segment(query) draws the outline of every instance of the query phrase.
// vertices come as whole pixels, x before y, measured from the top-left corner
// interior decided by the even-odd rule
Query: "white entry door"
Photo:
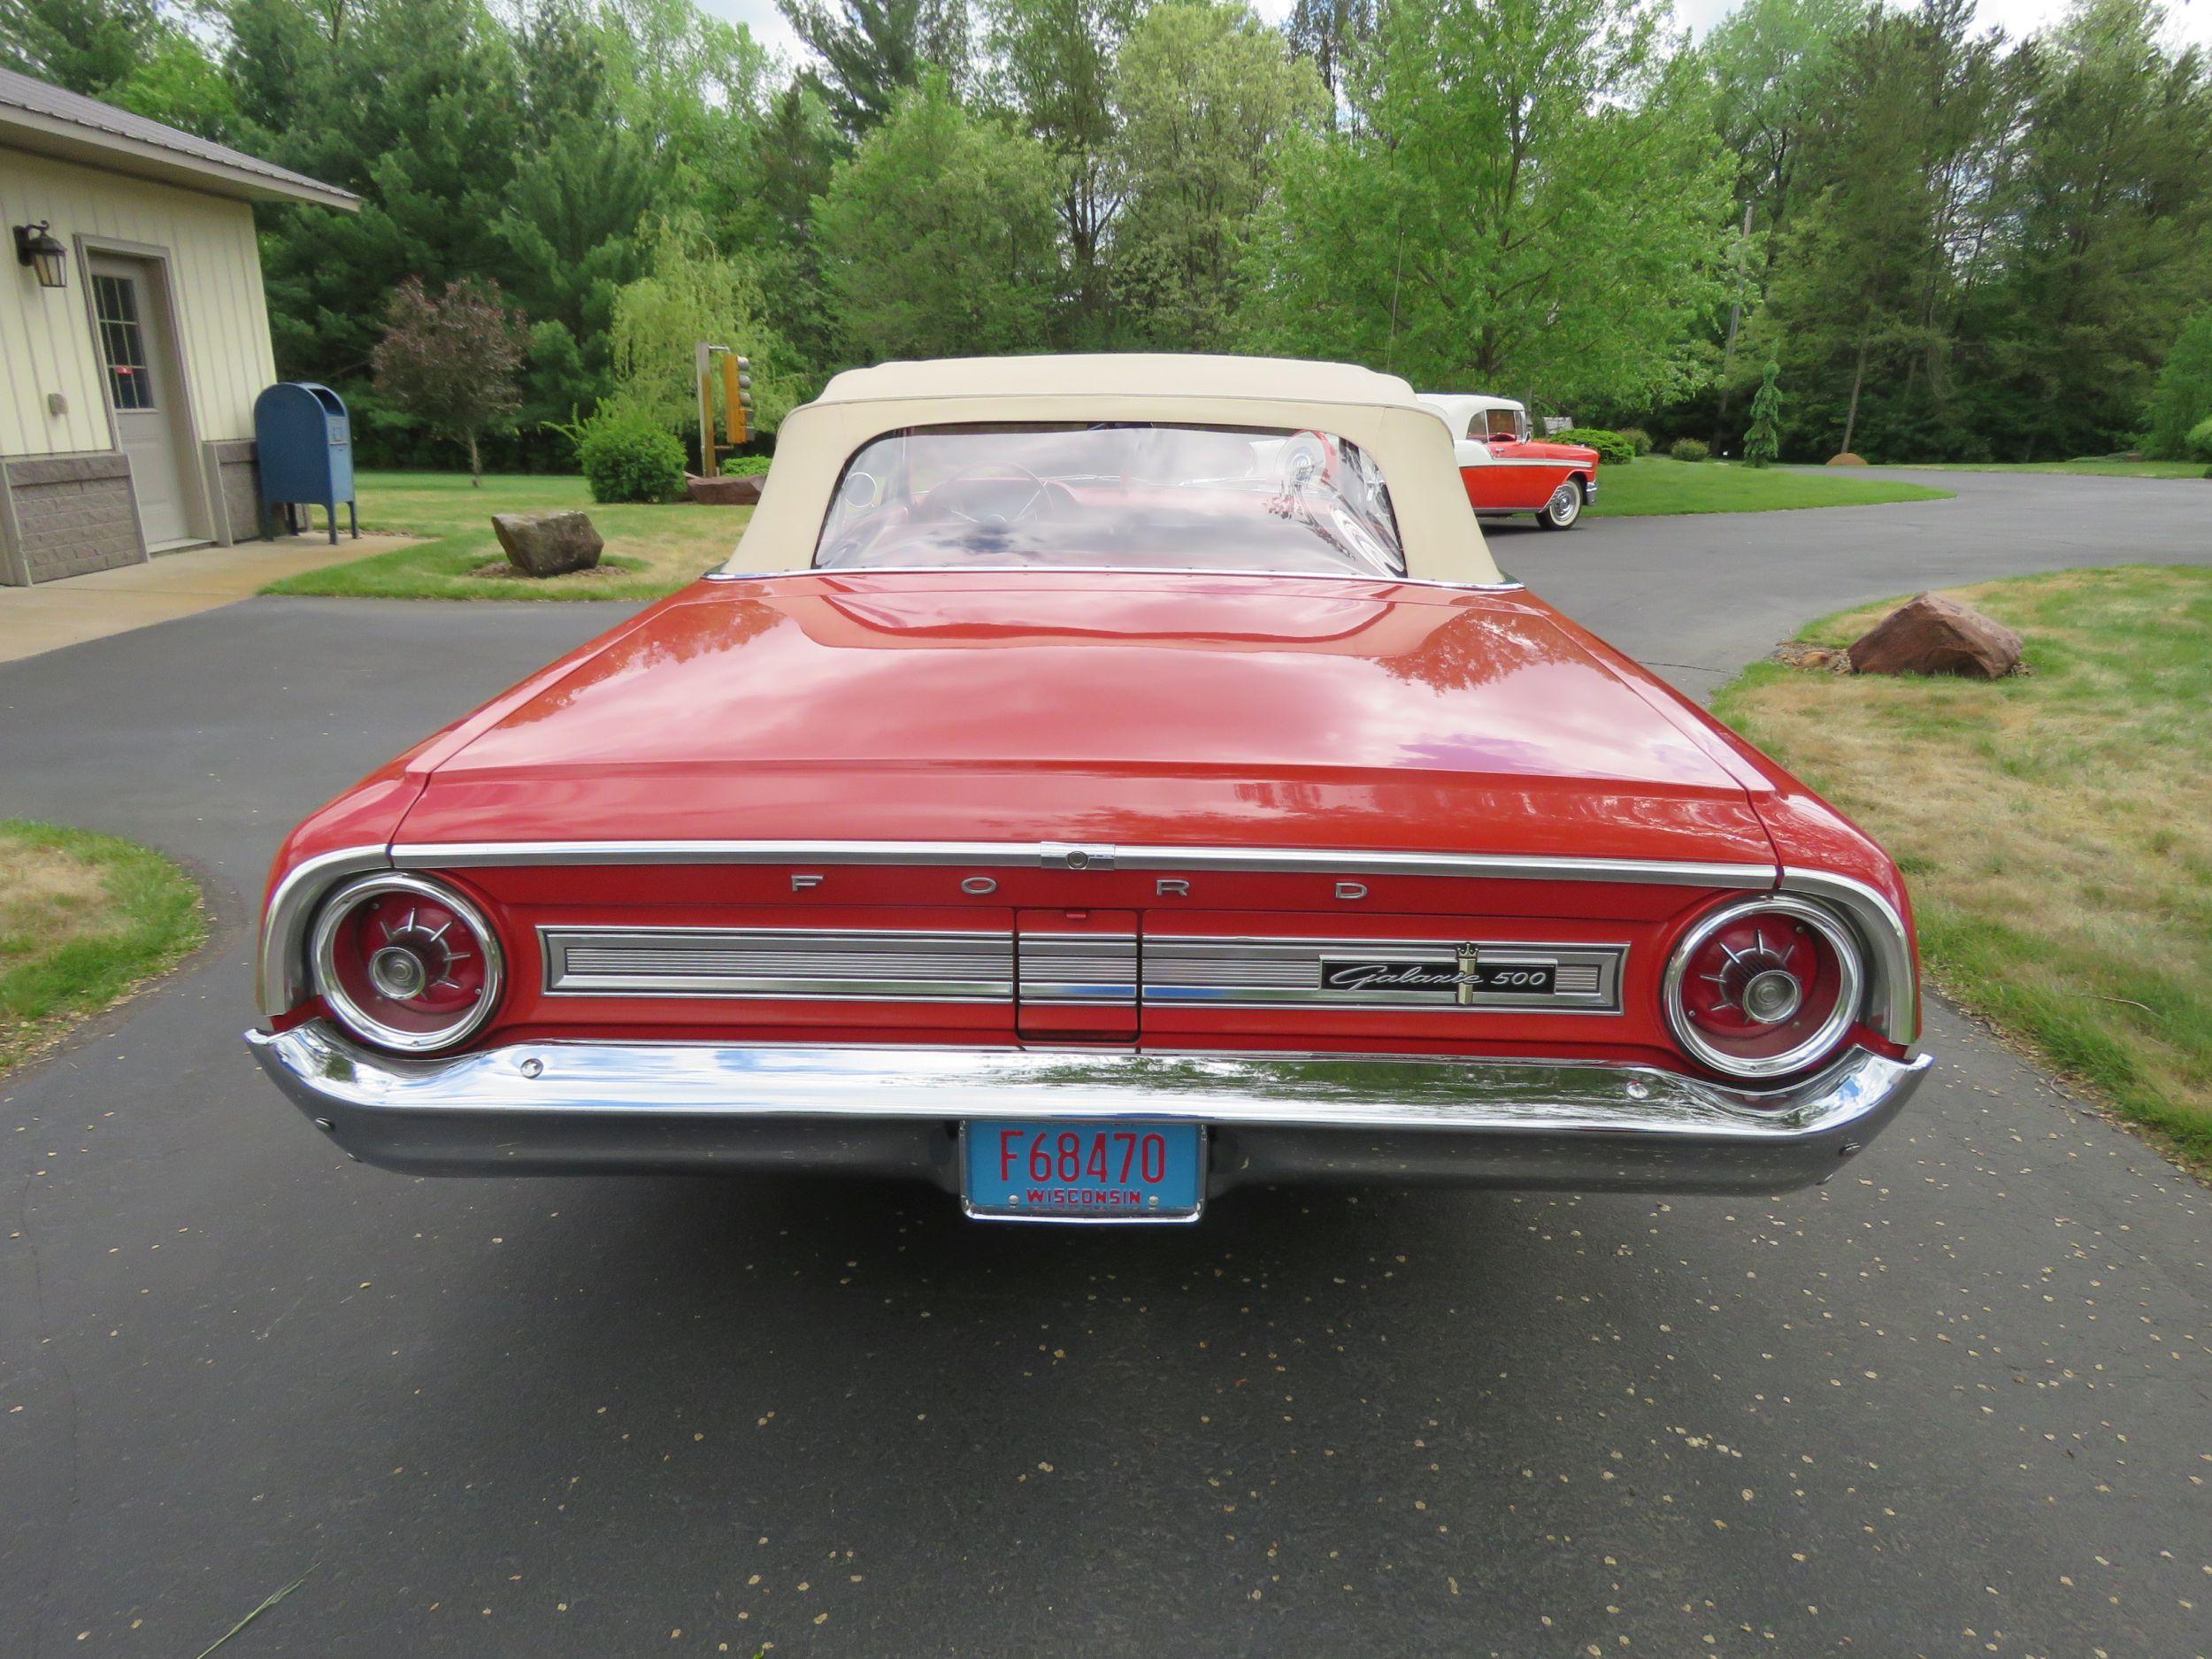
[[[142,262],[102,256],[88,261],[94,315],[119,447],[128,457],[144,535],[150,551],[192,540],[180,452],[184,422],[176,385],[175,360],[151,273]]]

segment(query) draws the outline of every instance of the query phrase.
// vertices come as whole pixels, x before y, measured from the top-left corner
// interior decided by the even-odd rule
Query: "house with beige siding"
[[[275,377],[251,203],[283,199],[357,211],[358,197],[239,151],[12,72],[0,70],[0,219],[10,229],[0,280],[0,584],[29,584],[138,562],[180,548],[244,540],[259,534],[253,416],[255,398]]]

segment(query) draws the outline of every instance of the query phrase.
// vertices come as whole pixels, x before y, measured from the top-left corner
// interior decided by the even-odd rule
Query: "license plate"
[[[1204,1156],[1202,1125],[1120,1121],[1081,1122],[978,1120],[964,1125],[965,1205],[969,1215],[980,1218],[1062,1222],[1184,1222],[1195,1220],[1202,1203]]]

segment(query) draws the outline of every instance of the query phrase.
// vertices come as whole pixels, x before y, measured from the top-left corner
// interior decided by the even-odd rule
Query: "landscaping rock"
[[[687,488],[692,499],[699,503],[712,505],[749,506],[757,504],[765,481],[765,474],[728,475],[709,478],[692,475],[687,478]]]
[[[569,510],[532,513],[493,515],[491,521],[499,541],[511,564],[534,577],[549,577],[597,566],[605,543],[585,512]]]
[[[1974,610],[1933,594],[1922,593],[1890,614],[1847,649],[1852,669],[1862,673],[1949,675],[1994,680],[2013,672],[2019,665],[2023,644],[2021,635]]]
[[[1824,464],[1830,466],[1864,466],[1869,464],[1861,457],[1854,453],[1846,451],[1832,457]]]

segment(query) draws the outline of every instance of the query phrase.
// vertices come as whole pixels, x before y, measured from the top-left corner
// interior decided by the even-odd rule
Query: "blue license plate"
[[[1202,1125],[1106,1120],[1094,1122],[977,1120],[964,1125],[965,1201],[969,1215],[982,1218],[1043,1221],[1185,1222],[1196,1218],[1202,1203],[1204,1156]]]

